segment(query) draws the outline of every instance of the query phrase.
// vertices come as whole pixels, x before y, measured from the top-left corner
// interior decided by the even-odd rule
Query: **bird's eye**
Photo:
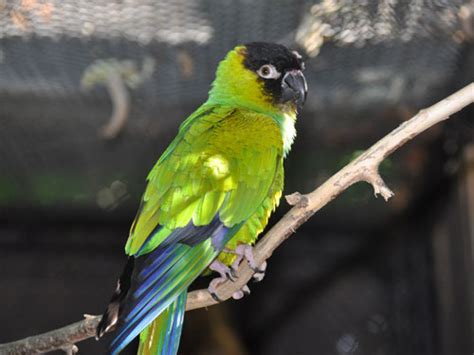
[[[265,79],[275,79],[280,78],[281,74],[273,65],[269,64],[264,64],[266,65],[262,65],[257,71],[257,74],[261,77]]]

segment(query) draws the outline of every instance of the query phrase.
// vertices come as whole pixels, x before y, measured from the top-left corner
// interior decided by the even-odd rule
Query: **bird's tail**
[[[176,355],[178,350],[183,323],[186,303],[187,291],[185,290],[162,313],[140,333],[138,355]]]

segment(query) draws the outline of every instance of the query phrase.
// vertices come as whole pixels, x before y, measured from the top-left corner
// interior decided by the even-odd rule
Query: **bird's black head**
[[[295,103],[298,107],[302,107],[305,101],[307,92],[307,84],[304,76],[302,72],[304,69],[304,63],[300,54],[295,51],[291,51],[283,45],[273,43],[259,42],[253,42],[245,45],[246,52],[243,64],[248,69],[255,72],[263,83],[265,91],[272,99],[276,104],[283,104],[289,102]]]

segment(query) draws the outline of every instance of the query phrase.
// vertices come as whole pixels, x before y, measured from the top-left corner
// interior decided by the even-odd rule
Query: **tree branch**
[[[271,256],[274,250],[315,213],[352,185],[363,180],[372,185],[375,196],[380,195],[387,201],[394,193],[387,187],[378,171],[380,163],[390,154],[410,140],[434,125],[447,119],[453,114],[474,102],[474,83],[472,83],[447,98],[426,109],[422,110],[415,116],[401,125],[379,141],[357,158],[342,169],[314,191],[304,195],[297,192],[286,197],[288,203],[294,206],[260,240],[254,248],[254,256],[257,264],[261,264]],[[101,316],[87,316],[84,320],[53,331],[6,344],[0,345],[0,354],[28,354],[62,349],[72,353],[78,349],[73,347],[75,343],[94,336],[96,328]],[[219,299],[226,300],[232,297],[233,293],[242,288],[251,278],[254,273],[246,263],[242,263],[237,272],[238,279],[234,282],[225,282],[217,287]],[[210,306],[218,303],[210,295],[206,289],[189,292],[186,309],[191,310]]]

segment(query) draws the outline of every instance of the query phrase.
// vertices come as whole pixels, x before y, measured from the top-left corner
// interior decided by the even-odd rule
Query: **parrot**
[[[180,125],[178,134],[163,153],[147,176],[147,184],[125,246],[128,259],[108,305],[96,330],[97,340],[114,327],[115,332],[108,349],[111,355],[119,354],[134,338],[139,337],[138,355],[177,355],[183,324],[188,286],[201,275],[215,271],[219,276],[210,282],[208,290],[215,299],[219,300],[215,289],[223,282],[236,277],[235,270],[244,259],[261,279],[267,264],[257,265],[253,256],[253,248],[258,236],[265,228],[282,195],[284,176],[283,160],[288,155],[296,135],[295,125],[298,111],[303,107],[307,94],[307,84],[304,74],[304,63],[301,55],[280,44],[265,42],[253,42],[233,48],[219,64],[207,100]],[[249,291],[246,286],[234,294],[234,298],[240,298]]]

